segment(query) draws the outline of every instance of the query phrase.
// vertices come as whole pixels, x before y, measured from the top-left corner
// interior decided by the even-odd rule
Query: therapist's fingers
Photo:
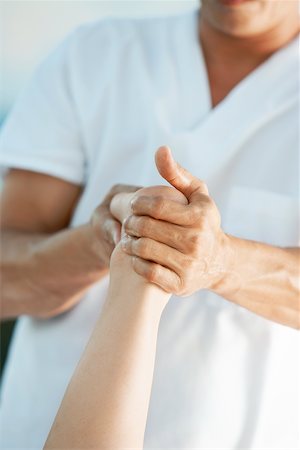
[[[140,216],[149,216],[156,219],[172,223],[181,226],[193,226],[200,218],[206,208],[206,204],[210,201],[208,196],[199,193],[197,196],[197,201],[184,205],[160,196],[145,196],[141,195],[134,198],[131,204],[131,208],[133,215]]]
[[[184,255],[173,248],[167,246],[167,245],[160,243],[148,238],[134,238],[126,235],[122,237],[121,243],[123,251],[128,254],[132,256],[137,256],[145,260],[151,261],[166,267],[178,274],[181,272],[182,268],[187,265],[184,260],[189,258]]]
[[[114,196],[122,192],[135,192],[141,187],[137,186],[125,185],[120,184],[112,187],[103,200],[93,212],[89,223],[94,237],[94,247],[97,247],[97,251],[101,259],[106,266],[109,266],[110,256],[116,244],[120,241],[121,235],[121,223],[111,214],[110,207],[111,202]]]
[[[115,184],[106,195],[101,203],[101,205],[106,206],[108,209],[110,206],[110,204],[114,196],[121,193],[133,193],[142,188],[141,187],[141,186],[128,185],[122,184]]]
[[[163,243],[185,254],[190,248],[189,242],[190,240],[190,229],[167,222],[161,220],[157,220],[147,216],[139,216],[131,215],[123,222],[124,232],[133,237],[146,237],[161,243]]]
[[[91,218],[90,223],[92,228],[95,235],[95,239],[99,242],[100,246],[104,246],[104,253],[111,253],[114,247],[120,239],[121,231],[121,226],[120,222],[113,217],[108,207],[101,204],[94,211]]]
[[[172,153],[169,147],[165,146],[161,146],[157,151],[155,156],[155,160],[157,168],[161,176],[173,186],[178,190],[184,194],[189,201],[192,201],[193,194],[198,193],[208,195],[208,189],[205,183],[193,175],[174,160]]]
[[[141,258],[134,256],[132,259],[132,265],[135,272],[149,282],[157,285],[164,290],[169,293],[175,293],[180,290],[181,281],[177,274],[167,268],[155,263],[147,261]]]
[[[110,211],[113,216],[121,223],[123,223],[126,218],[131,214],[131,199],[132,201],[134,194],[135,196],[135,192],[130,193],[126,193],[122,192],[115,195],[112,199],[110,205]]]
[[[118,243],[121,237],[121,225],[118,219],[113,216],[110,207],[114,197],[119,194],[124,193],[133,193],[140,189],[140,186],[127,185],[121,184],[117,184],[112,187],[105,197],[103,201],[99,206],[99,214],[102,216],[99,221],[101,227],[107,240],[115,245]]]

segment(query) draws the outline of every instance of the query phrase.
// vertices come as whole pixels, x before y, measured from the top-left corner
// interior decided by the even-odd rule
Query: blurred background
[[[120,0],[111,0],[105,1],[95,0],[0,0],[0,127],[18,95],[27,82],[38,63],[73,29],[83,23],[96,20],[105,16],[141,16],[173,14],[194,9],[199,6],[199,0],[181,0],[177,1],[169,0],[138,0],[134,1]],[[5,360],[14,325],[14,321],[8,321],[0,325],[1,353],[1,375],[3,370]]]
[[[30,76],[35,67],[60,40],[70,31],[82,23],[96,20],[104,16],[129,16],[175,14],[181,11],[193,9],[199,5],[199,0],[185,0],[177,1],[167,0],[163,1],[157,0],[138,0],[134,1],[120,0],[110,0],[106,1],[92,0],[0,0],[0,37],[1,53],[0,90],[1,100],[0,119],[3,120],[16,97]]]

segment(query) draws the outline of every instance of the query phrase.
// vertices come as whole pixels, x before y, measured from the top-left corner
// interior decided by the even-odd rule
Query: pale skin
[[[110,202],[116,192],[136,191],[134,187],[119,186],[113,189],[95,211],[89,223],[73,229],[67,229],[74,208],[80,198],[82,187],[45,175],[22,170],[11,170],[6,177],[1,197],[1,297],[1,318],[8,318],[26,314],[41,318],[51,317],[67,310],[79,301],[90,286],[107,274],[110,256],[120,235],[120,224],[109,211]],[[276,51],[289,43],[299,32],[298,1],[250,0],[233,5],[224,0],[203,0],[202,11],[199,22],[199,36],[205,56],[213,107],[218,105],[239,82]],[[236,303],[246,307],[272,320],[293,327],[299,327],[298,285],[295,281],[299,256],[298,249],[282,249],[232,238],[227,249],[223,273],[224,277],[212,277],[211,289]],[[217,270],[201,258],[194,258],[195,247],[183,250],[193,261],[198,270],[188,270],[180,280],[180,285],[184,287],[183,293],[190,293],[203,287],[202,272],[206,266],[208,274]],[[145,259],[139,259],[134,267],[139,272],[145,272],[146,277],[157,275],[157,269]],[[177,216],[170,209],[164,218],[175,234]],[[218,214],[210,211],[208,223],[218,229]],[[164,239],[161,223],[156,222],[159,242]],[[169,277],[158,282],[166,289],[170,290]],[[134,212],[136,216],[140,216],[144,206],[140,203]],[[179,282],[176,267],[173,267],[173,280]],[[252,272],[255,268],[262,273],[259,282],[257,274]],[[160,246],[161,258],[167,257]],[[137,233],[138,229],[134,228],[127,233]],[[199,244],[201,236],[193,236]],[[176,283],[172,291],[179,292]],[[261,300],[263,289],[265,294],[263,304]],[[199,229],[198,225],[192,227],[195,232]],[[154,213],[148,208],[149,217]],[[210,205],[214,201],[208,196]],[[180,224],[184,228],[192,225]],[[253,263],[246,267],[249,260]]]
[[[161,315],[170,297],[168,293],[156,286],[147,282],[133,271],[130,257],[123,252],[119,243],[113,253],[110,264],[110,284],[105,304],[86,349],[71,380],[45,445],[44,449],[73,449],[78,448],[120,450],[126,448],[142,450],[152,382],[158,328]],[[166,187],[154,187],[140,190],[143,195],[163,195],[175,202],[186,204],[186,198],[174,189]],[[130,211],[131,194],[121,194],[116,196],[111,207],[121,223]]]

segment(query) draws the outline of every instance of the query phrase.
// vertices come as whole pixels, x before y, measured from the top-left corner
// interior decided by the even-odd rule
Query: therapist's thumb
[[[194,176],[175,161],[172,155],[170,148],[166,146],[162,146],[156,151],[155,158],[156,166],[161,176],[168,182],[178,190],[184,194],[189,201],[190,201],[194,193],[200,193],[208,196],[208,191],[207,187],[205,183]]]

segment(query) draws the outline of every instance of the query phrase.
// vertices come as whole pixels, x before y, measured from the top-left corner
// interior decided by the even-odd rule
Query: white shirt
[[[156,173],[153,157],[158,146],[164,144],[171,146],[176,159],[195,175],[206,181],[221,213],[224,230],[234,235],[282,246],[295,246],[298,242],[297,202],[298,188],[298,42],[294,42],[274,55],[238,85],[216,108],[212,109],[206,70],[197,35],[197,14],[189,13],[171,17],[144,19],[108,19],[82,27],[67,38],[37,70],[33,80],[17,103],[2,132],[0,159],[2,166],[23,168],[45,173],[86,186],[72,219],[72,227],[86,222],[111,186],[116,183],[151,185],[163,182]],[[184,299],[173,297],[163,315],[160,327],[153,387],[145,440],[146,449],[296,449],[299,445],[298,421],[299,417],[299,339],[296,331],[264,319],[211,293],[204,291]],[[23,316],[17,326],[2,388],[2,448],[40,449],[43,445],[68,382],[81,355],[105,298],[107,283],[107,278],[94,286],[74,309],[58,317],[45,321]]]

